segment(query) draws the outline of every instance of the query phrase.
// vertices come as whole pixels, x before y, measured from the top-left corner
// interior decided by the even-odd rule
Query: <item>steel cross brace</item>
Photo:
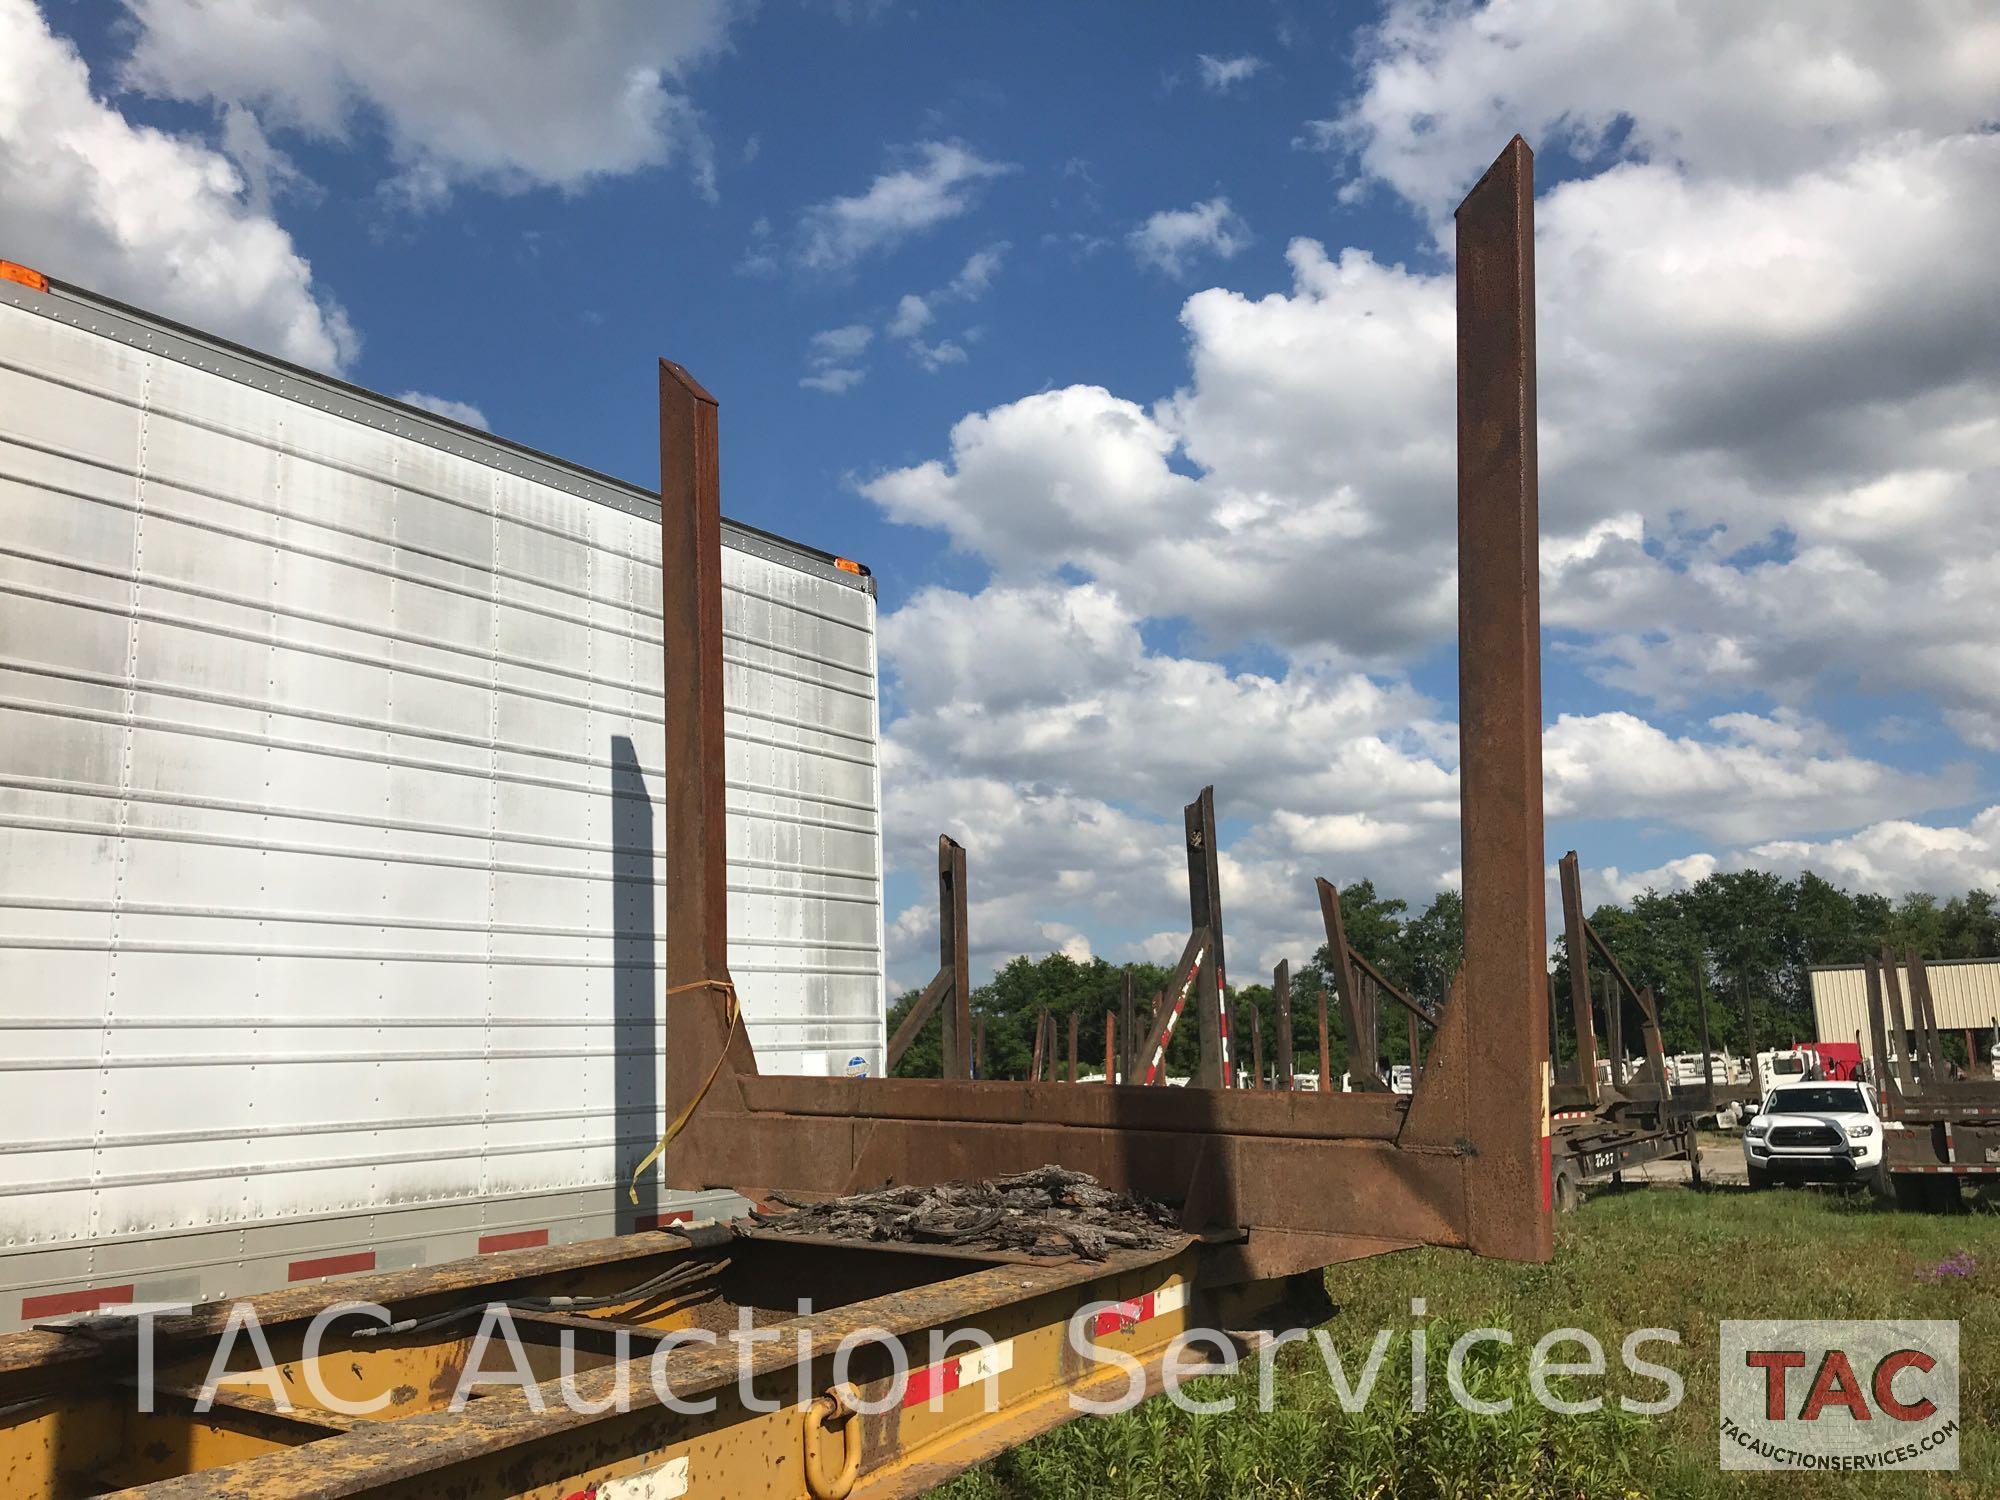
[[[938,841],[938,867],[940,902],[940,968],[901,1023],[888,1045],[884,1072],[891,1072],[944,1001],[942,1071],[945,1078],[972,1078],[973,1028],[970,1007],[969,958],[965,851],[954,839],[941,835]]]

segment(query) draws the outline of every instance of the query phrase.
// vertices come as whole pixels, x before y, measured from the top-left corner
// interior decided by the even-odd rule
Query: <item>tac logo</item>
[[[1724,1470],[1806,1469],[1827,1471],[1954,1470],[1958,1468],[1959,1400],[1959,1327],[1957,1321],[1723,1321],[1720,1330],[1720,1462]]]

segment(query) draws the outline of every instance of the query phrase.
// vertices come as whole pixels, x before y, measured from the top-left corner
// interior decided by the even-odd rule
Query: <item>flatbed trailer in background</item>
[[[1946,1056],[1924,960],[1915,949],[1907,950],[1901,964],[1886,946],[1879,957],[1864,962],[1871,1049],[1868,1065],[1885,1125],[1883,1163],[1900,1207],[1949,1211],[1958,1207],[1965,1181],[2000,1181],[2000,1080],[1972,1076],[1968,1070],[1957,1077]]]
[[[1177,1227],[1156,1247],[1051,1258],[782,1235],[765,1223],[671,1227],[294,1288],[153,1320],[108,1316],[0,1337],[0,1471],[13,1495],[72,1497],[138,1484],[147,1497],[528,1495],[558,1500],[663,1500],[688,1495],[909,1496],[1077,1414],[1077,1400],[1158,1390],[1174,1334],[1204,1326],[1232,1345],[1325,1316],[1322,1268],[1343,1260],[1428,1244],[1531,1262],[1549,1256],[1535,415],[1531,153],[1516,137],[1459,208],[1457,253],[1464,965],[1411,1096],[1228,1088],[1219,888],[1209,874],[1190,881],[1202,1087],[1004,1083],[968,1077],[969,994],[957,974],[943,981],[938,1005],[953,1017],[942,1079],[785,1078],[761,1070],[731,975],[724,756],[725,652],[716,402],[677,366],[661,365],[662,562],[692,586],[664,597],[665,683],[665,1180],[679,1190],[727,1189],[767,1206],[1065,1166],[1173,1208]],[[509,1318],[520,1333],[521,1383],[453,1401],[471,1360],[495,1354],[478,1331]],[[1212,820],[1190,817],[1190,869],[1215,867]],[[751,1324],[746,1389],[737,1354],[696,1336]],[[939,1349],[928,1335],[971,1328],[986,1341]],[[153,1355],[150,1411],[129,1387]],[[231,1338],[251,1312],[266,1346]],[[577,1371],[564,1398],[563,1350]]]
[[[1572,850],[1558,863],[1576,1051],[1568,1076],[1558,1067],[1554,986],[1548,988],[1552,1119],[1551,1192],[1557,1211],[1570,1212],[1580,1203],[1584,1188],[1592,1183],[1621,1181],[1624,1171],[1658,1160],[1686,1160],[1693,1185],[1702,1185],[1695,1102],[1672,1083],[1652,991],[1635,985],[1584,914],[1578,855]],[[1610,1077],[1600,1075],[1590,964],[1593,953],[1605,966],[1605,1037]],[[1644,1062],[1627,1074],[1622,1013],[1628,999],[1641,1010]]]

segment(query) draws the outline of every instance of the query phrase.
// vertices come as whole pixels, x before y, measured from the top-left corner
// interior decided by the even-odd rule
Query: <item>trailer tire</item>
[[[1955,1213],[1963,1210],[1960,1179],[1954,1175],[1902,1173],[1893,1175],[1895,1203],[1900,1210],[1931,1213]]]
[[[1559,1214],[1573,1213],[1580,1206],[1582,1199],[1581,1185],[1577,1173],[1567,1162],[1555,1166],[1552,1175],[1552,1200],[1555,1211]]]

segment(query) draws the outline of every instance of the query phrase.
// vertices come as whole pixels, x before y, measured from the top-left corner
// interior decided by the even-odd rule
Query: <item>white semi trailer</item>
[[[0,265],[0,1330],[114,1303],[187,1301],[646,1227],[708,1206],[646,1185],[634,1208],[626,1180],[661,1131],[661,594],[655,494],[14,267]],[[885,1038],[873,580],[854,563],[744,527],[724,531],[730,961],[762,1066],[797,1073],[879,1073]]]

